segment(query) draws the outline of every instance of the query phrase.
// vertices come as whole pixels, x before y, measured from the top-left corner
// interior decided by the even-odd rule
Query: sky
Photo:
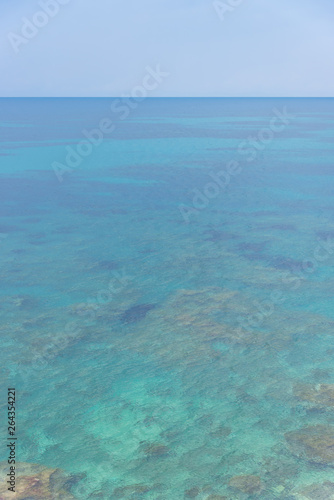
[[[334,77],[334,0],[60,0],[0,0],[1,13],[0,28],[0,97],[105,97],[132,95],[133,90],[147,81],[148,68],[164,73],[146,91],[149,96],[222,97],[333,97]]]

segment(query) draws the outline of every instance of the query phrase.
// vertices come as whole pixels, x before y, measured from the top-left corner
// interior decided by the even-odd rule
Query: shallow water
[[[4,402],[7,387],[16,387],[18,398],[18,460],[64,470],[71,475],[86,474],[71,489],[76,499],[141,498],[159,500],[176,500],[185,498],[272,499],[334,498],[334,486],[324,482],[333,480],[334,454],[330,448],[334,433],[334,312],[333,308],[334,266],[334,208],[333,155],[334,101],[330,99],[147,99],[123,121],[109,110],[112,99],[0,100],[0,161],[1,328],[0,353]],[[65,172],[60,183],[51,164],[65,161],[67,145],[74,148],[85,138],[82,129],[91,130],[106,116],[114,121],[115,130],[74,168]],[[294,117],[272,134],[267,131],[272,119],[284,106]],[[239,162],[229,180],[223,173],[230,161]],[[243,144],[251,136],[265,139],[250,149]],[[7,460],[7,450],[1,446],[0,460]],[[214,184],[219,174],[226,186]]]

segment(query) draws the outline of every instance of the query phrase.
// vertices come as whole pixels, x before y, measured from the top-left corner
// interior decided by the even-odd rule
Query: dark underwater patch
[[[231,240],[237,237],[233,234],[228,232],[216,230],[206,230],[208,231],[204,231],[204,235],[208,235],[207,236],[204,241],[210,241],[214,242]]]
[[[71,234],[75,232],[77,228],[73,225],[71,226],[63,226],[57,227],[54,231],[54,233],[59,234]]]
[[[40,218],[35,217],[31,217],[22,221],[25,224],[32,224],[39,223],[43,220]]]
[[[282,223],[280,224],[276,224],[272,225],[269,227],[270,229],[286,231],[295,231],[296,229],[296,227],[295,226],[291,224],[286,224]]]
[[[152,249],[149,249],[145,250],[140,250],[139,253],[142,254],[148,255],[149,254],[155,254],[156,252],[157,251]]]
[[[276,269],[283,270],[293,271],[297,271],[303,268],[303,262],[292,258],[281,256],[270,256],[272,255],[262,253],[258,251],[253,251],[255,252],[246,253],[241,256],[250,261],[263,261]]]
[[[268,260],[267,257],[260,253],[255,252],[253,253],[248,253],[241,256],[250,261],[259,261]]]
[[[6,225],[2,225],[1,223],[0,228],[0,233],[12,233],[22,231],[22,229],[16,226]]]
[[[319,238],[326,240],[326,239],[330,239],[334,238],[334,230],[330,230],[328,231],[317,231],[316,234]]]
[[[139,305],[133,306],[128,309],[122,314],[120,318],[121,322],[126,323],[124,324],[134,323],[139,321],[145,318],[147,313],[151,310],[155,308],[155,304],[141,304]]]
[[[110,213],[117,215],[127,215],[129,212],[125,210],[121,209],[114,209],[110,210]]]
[[[37,233],[33,233],[29,234],[29,237],[33,239],[34,240],[38,240],[42,239],[46,237],[46,233],[44,232],[39,232]]]
[[[277,214],[276,212],[269,210],[260,210],[258,211],[252,212],[251,215],[253,217],[269,217],[276,216]],[[245,213],[245,215],[250,215],[246,213]]]
[[[238,249],[244,252],[249,252],[258,253],[262,252],[265,248],[267,243],[265,242],[255,243],[245,242],[238,245]]]
[[[102,260],[104,261],[100,261],[97,265],[98,268],[104,270],[114,270],[118,268],[119,266],[119,265],[116,261],[108,260]]]
[[[28,243],[32,245],[37,246],[45,245],[46,243],[46,241],[39,239],[32,239],[34,240],[29,240]]]
[[[287,270],[292,270],[301,269],[303,265],[303,262],[291,258],[287,258],[282,256],[276,256],[278,257],[274,257],[271,261],[271,263],[276,269]]]

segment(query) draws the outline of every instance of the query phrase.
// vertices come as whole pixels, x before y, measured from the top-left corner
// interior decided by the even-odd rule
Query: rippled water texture
[[[16,100],[0,100],[0,163],[1,331],[0,344],[2,400],[1,478],[6,472],[6,389],[16,386],[18,402],[18,464],[20,499],[119,499],[176,500],[185,499],[334,499],[334,308],[334,199],[333,154],[334,100],[325,99],[149,99],[123,114],[111,111],[112,99]],[[96,129],[105,117],[113,121],[114,130],[102,137]],[[79,148],[82,155],[65,164],[66,156]],[[5,499],[6,486],[0,483],[0,497]],[[94,144],[82,143],[89,135]]]

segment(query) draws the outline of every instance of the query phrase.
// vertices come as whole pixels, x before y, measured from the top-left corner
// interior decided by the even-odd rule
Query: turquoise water
[[[18,402],[18,461],[65,470],[73,479],[69,488],[76,499],[105,499],[124,498],[157,500],[200,499],[317,499],[334,498],[333,472],[334,458],[334,309],[334,201],[333,158],[334,100],[328,99],[151,99],[138,103],[125,119],[109,110],[113,99],[15,100],[0,100],[0,143],[1,347],[0,351],[3,404],[5,409],[7,387],[16,387]],[[95,129],[103,118],[110,118],[116,127],[72,169],[65,162],[69,145],[75,150],[85,138],[83,131]],[[272,119],[285,109],[289,117],[271,127]],[[59,182],[53,168],[55,162],[66,164]],[[0,447],[0,461],[8,460],[5,445]],[[2,431],[4,444],[6,428],[4,409]],[[256,146],[249,146],[249,137],[255,137]]]

